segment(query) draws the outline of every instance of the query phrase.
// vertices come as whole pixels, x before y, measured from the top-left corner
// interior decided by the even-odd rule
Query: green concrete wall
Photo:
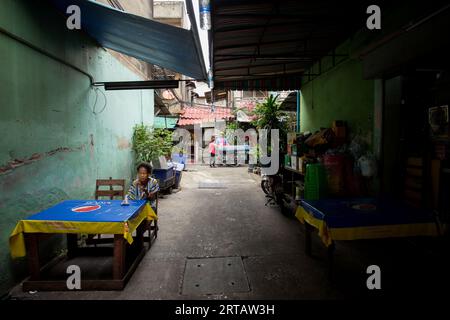
[[[90,82],[87,76],[23,44],[0,32],[0,249],[0,296],[25,277],[26,265],[24,260],[12,261],[9,256],[8,237],[18,220],[65,199],[77,199],[92,198],[96,179],[109,177],[131,179],[134,164],[131,148],[132,127],[137,123],[153,124],[153,90],[97,92],[90,88]],[[109,52],[98,46],[82,32],[68,30],[65,26],[65,19],[44,1],[12,0],[1,0],[0,28],[12,33],[91,74],[96,81],[140,80],[140,78],[112,56]],[[43,245],[48,247],[43,254],[49,257],[59,249],[51,242]]]
[[[374,80],[362,80],[362,66],[361,62],[342,57],[336,59],[337,65],[333,68],[331,58],[324,59],[319,67],[318,63],[309,71],[313,74],[318,74],[321,69],[322,71],[321,75],[309,79],[305,76],[301,91],[301,95],[300,132],[309,131],[314,132],[322,127],[330,127],[333,120],[346,120],[351,136],[359,133],[370,146],[373,142],[374,112],[374,93],[375,91]],[[350,44],[345,44],[338,49],[337,53],[347,53]]]

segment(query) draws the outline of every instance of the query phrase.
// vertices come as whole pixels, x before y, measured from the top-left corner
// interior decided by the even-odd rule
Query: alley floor
[[[444,264],[434,254],[425,250],[423,241],[416,242],[403,239],[368,241],[338,242],[336,247],[334,277],[329,280],[326,250],[317,236],[313,236],[313,258],[305,255],[303,226],[294,218],[283,216],[277,207],[265,206],[265,197],[260,188],[260,176],[248,172],[246,167],[226,167],[190,166],[188,171],[183,173],[181,191],[165,196],[159,202],[159,234],[152,248],[146,255],[123,291],[75,292],[22,292],[20,284],[11,291],[12,299],[336,299],[405,294],[428,294],[427,290],[436,289],[438,283],[443,286],[448,282]],[[366,285],[367,276],[366,269],[371,264],[379,265],[382,272],[382,291],[369,292]]]

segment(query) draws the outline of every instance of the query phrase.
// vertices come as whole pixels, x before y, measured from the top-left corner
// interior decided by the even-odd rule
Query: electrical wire
[[[96,94],[96,96],[93,107],[92,108],[92,113],[95,115],[101,114],[106,109],[107,103],[107,98],[104,92],[102,91],[97,87],[95,87],[94,90]],[[98,100],[98,93],[99,91],[103,94],[104,98],[104,105],[100,111],[98,112],[97,113],[96,108]]]

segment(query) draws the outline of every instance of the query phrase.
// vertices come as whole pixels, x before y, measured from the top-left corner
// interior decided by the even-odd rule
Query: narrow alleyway
[[[184,172],[181,191],[164,197],[160,200],[159,215],[160,232],[154,245],[144,258],[124,290],[113,292],[51,292],[23,293],[18,285],[12,292],[13,298],[20,299],[328,299],[357,297],[369,291],[365,288],[367,276],[365,268],[372,263],[381,261],[375,257],[385,255],[384,261],[389,261],[396,252],[408,256],[402,241],[390,241],[388,245],[383,242],[338,243],[336,255],[336,277],[331,283],[327,276],[326,251],[317,236],[313,237],[313,258],[305,256],[303,228],[297,220],[283,216],[277,207],[265,206],[265,197],[259,186],[260,176],[248,173],[246,167],[234,168],[211,168],[203,166],[191,166],[188,172]],[[393,248],[388,252],[383,249],[387,247]],[[396,269],[401,270],[404,266],[398,265]],[[400,262],[392,260],[392,266]],[[419,259],[417,253],[414,259]]]
[[[309,259],[304,254],[302,229],[296,220],[284,217],[276,207],[265,206],[265,197],[259,186],[259,176],[247,173],[247,167],[233,168],[211,168],[203,166],[191,166],[188,172],[184,172],[181,191],[164,197],[159,204],[159,222],[160,230],[157,240],[140,264],[124,291],[120,292],[39,292],[34,294],[22,293],[19,287],[14,291],[14,296],[23,298],[50,299],[182,299],[223,298],[252,299],[275,298],[318,298],[335,297],[336,295],[326,289],[326,263],[308,263]],[[190,280],[186,279],[185,272],[189,262],[196,258],[212,258],[215,257],[238,257],[238,263],[242,261],[243,270],[234,270],[244,275],[236,293],[231,287],[223,294],[217,294],[213,288],[206,294],[192,294],[186,286]],[[204,276],[220,279],[222,275],[215,270],[212,274],[205,270]]]

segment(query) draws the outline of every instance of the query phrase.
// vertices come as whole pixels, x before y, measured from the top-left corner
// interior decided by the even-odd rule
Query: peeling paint
[[[26,165],[30,164],[37,161],[42,160],[46,157],[50,157],[63,152],[69,152],[84,151],[84,145],[74,148],[62,147],[55,149],[49,151],[44,153],[33,153],[30,157],[21,159],[14,159],[10,161],[6,164],[0,167],[0,175],[6,174],[11,172],[17,168]]]
[[[0,37],[0,50],[4,67],[0,75],[0,82],[6,84],[0,99],[9,103],[0,103],[2,134],[0,168],[0,189],[2,196],[0,207],[2,218],[0,225],[1,247],[8,248],[8,237],[18,220],[66,199],[92,199],[96,179],[113,176],[131,180],[133,155],[129,150],[119,151],[117,137],[127,137],[131,142],[132,128],[137,123],[152,124],[154,111],[154,91],[150,90],[107,94],[107,110],[98,116],[92,114],[95,102],[92,98],[92,89],[87,78],[73,69],[61,67],[61,63],[19,44],[13,38]],[[38,5],[37,1],[16,0],[12,1],[1,1],[2,7],[12,18],[2,22],[2,28],[11,32],[19,27],[27,35],[27,39],[38,47],[52,46],[59,57],[83,70],[89,70],[95,78],[139,80],[139,76],[118,61],[107,51],[92,44],[92,39],[81,33],[68,33],[58,27],[60,19],[56,12],[46,10],[46,6]],[[26,275],[26,260],[17,264],[22,270],[18,272],[16,266],[10,265],[9,250],[0,250],[0,297],[13,283],[20,282]],[[77,50],[83,44],[86,48],[84,55],[93,57],[91,61],[81,59]],[[42,253],[53,251],[54,244],[42,247]],[[33,12],[33,19],[21,24],[22,17],[27,17]],[[39,34],[32,32],[36,27],[41,29]],[[38,23],[42,17],[46,23]],[[127,109],[126,118],[122,112]],[[139,105],[143,108],[130,108]],[[37,73],[42,77],[36,78]]]

